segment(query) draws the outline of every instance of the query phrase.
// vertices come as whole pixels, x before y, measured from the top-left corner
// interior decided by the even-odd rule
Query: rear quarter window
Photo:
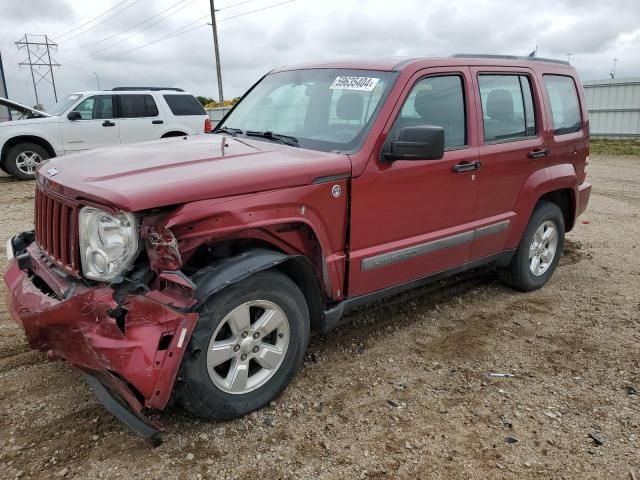
[[[190,95],[184,95],[168,94],[163,96],[173,114],[177,116],[202,115],[206,115],[206,112],[198,100],[194,97]]]
[[[577,132],[581,130],[581,116],[577,92],[575,84],[572,78],[567,76],[553,75],[544,75],[543,77],[545,86],[550,103],[553,125],[554,135],[562,135]]]

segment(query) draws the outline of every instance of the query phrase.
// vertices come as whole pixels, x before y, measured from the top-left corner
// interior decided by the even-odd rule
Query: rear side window
[[[522,138],[536,135],[535,114],[530,79],[524,75],[518,75],[480,74],[479,79],[479,84],[483,115],[484,135],[485,142],[491,142]]]
[[[164,98],[173,114],[177,116],[202,115],[206,115],[204,108],[196,98],[190,95],[186,95],[166,94]]]
[[[445,148],[459,148],[466,145],[466,138],[465,103],[462,79],[459,75],[444,75],[424,78],[416,83],[406,100],[399,115],[396,119],[390,133],[390,138],[397,138],[401,129],[408,126],[425,125],[439,126],[444,129],[445,137]]]
[[[144,95],[132,94],[130,95],[118,95],[119,109],[119,117],[125,118],[153,117],[158,115],[158,110],[155,101],[151,95]]]
[[[554,135],[560,135],[577,132],[581,130],[581,116],[576,88],[573,80],[571,77],[555,75],[544,75],[543,77],[545,86],[550,103],[553,123]]]

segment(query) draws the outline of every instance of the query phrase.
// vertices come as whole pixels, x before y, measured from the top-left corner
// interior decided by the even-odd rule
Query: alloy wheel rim
[[[218,389],[231,394],[242,394],[250,392],[261,387],[278,371],[284,359],[289,345],[290,337],[289,321],[283,310],[275,303],[265,300],[254,300],[243,303],[228,313],[216,329],[209,342],[206,359],[207,370],[211,380]]]
[[[541,276],[547,271],[553,262],[556,254],[558,243],[558,231],[554,222],[550,221],[546,221],[539,226],[534,235],[529,250],[529,267],[532,274],[536,276]]]
[[[16,158],[16,166],[21,172],[25,174],[32,175],[35,173],[35,169],[41,164],[43,160],[41,155],[36,152],[30,151],[27,150],[19,153]]]

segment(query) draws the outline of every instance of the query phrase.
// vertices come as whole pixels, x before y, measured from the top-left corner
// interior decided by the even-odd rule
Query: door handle
[[[529,152],[528,152],[527,156],[532,159],[541,158],[549,155],[551,151],[547,148],[542,148],[544,149],[536,149]]]
[[[481,162],[476,160],[477,161],[469,162],[464,162],[457,164],[453,166],[453,170],[457,173],[462,173],[470,171],[479,170],[481,166]]]
[[[163,120],[154,120],[153,119],[152,124],[162,124],[164,123]]]
[[[105,120],[102,125],[104,127],[112,127],[116,125],[115,123],[108,120]]]

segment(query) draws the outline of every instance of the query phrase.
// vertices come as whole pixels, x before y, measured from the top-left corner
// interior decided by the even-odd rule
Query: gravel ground
[[[253,479],[514,478],[625,478],[640,477],[640,249],[640,158],[593,156],[588,174],[595,186],[588,211],[568,238],[560,267],[546,288],[529,294],[516,293],[498,283],[490,272],[478,272],[405,294],[349,315],[352,322],[331,334],[312,338],[304,368],[278,402],[242,419],[224,423],[203,423],[175,408],[157,415],[166,426],[163,445],[154,448],[131,434],[98,403],[78,373],[61,362],[49,363],[43,354],[29,350],[24,337],[0,303],[0,478],[180,478]],[[33,183],[17,183],[0,177],[0,240],[3,246],[10,235],[32,224]],[[489,378],[488,372],[512,373],[514,378]]]

